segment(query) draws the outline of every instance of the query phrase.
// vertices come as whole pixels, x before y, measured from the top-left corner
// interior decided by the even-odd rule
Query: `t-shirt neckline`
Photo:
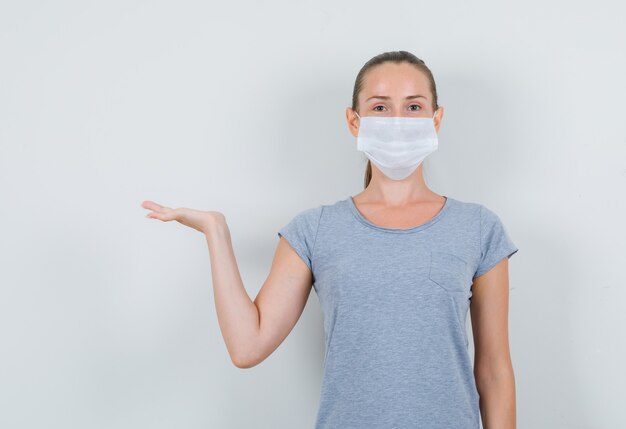
[[[358,221],[369,227],[380,231],[392,233],[411,233],[423,230],[431,226],[440,220],[447,212],[453,202],[453,198],[443,195],[446,199],[443,206],[436,215],[426,222],[416,226],[408,228],[388,228],[377,225],[371,222],[363,216],[356,206],[352,196],[350,196],[346,199],[350,210]]]

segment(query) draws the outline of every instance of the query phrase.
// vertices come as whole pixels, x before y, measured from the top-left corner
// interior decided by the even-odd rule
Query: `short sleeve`
[[[309,268],[312,270],[313,253],[322,212],[324,206],[307,209],[299,213],[286,225],[277,232],[279,237],[284,237]]]
[[[476,271],[473,277],[478,277],[487,272],[505,257],[509,258],[517,252],[518,248],[513,242],[498,215],[486,207],[481,205],[480,212],[480,223],[481,227],[480,240],[480,260]]]

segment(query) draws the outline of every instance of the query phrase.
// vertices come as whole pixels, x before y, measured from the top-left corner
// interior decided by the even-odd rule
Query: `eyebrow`
[[[387,100],[391,98],[392,97],[386,96],[374,95],[365,100],[365,101],[369,101],[369,100],[374,98]],[[422,95],[409,95],[411,96],[407,96],[406,99],[424,98],[428,98]]]

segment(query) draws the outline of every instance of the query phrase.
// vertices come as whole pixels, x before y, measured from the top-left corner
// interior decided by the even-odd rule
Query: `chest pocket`
[[[429,272],[429,279],[444,289],[451,292],[466,292],[466,284],[467,262],[454,254],[437,251],[431,251],[431,256]]]

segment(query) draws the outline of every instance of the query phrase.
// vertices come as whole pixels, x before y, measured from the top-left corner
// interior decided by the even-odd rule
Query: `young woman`
[[[406,51],[380,54],[366,63],[357,76],[351,105],[346,111],[347,126],[368,159],[364,191],[331,204],[303,210],[278,232],[279,240],[270,273],[254,301],[250,299],[240,277],[225,217],[219,212],[165,207],[147,200],[141,206],[152,211],[146,216],[164,221],[176,220],[205,234],[208,243],[217,316],[229,354],[237,367],[250,368],[262,362],[280,345],[298,321],[313,286],[323,309],[326,347],[323,384],[315,428],[383,428],[478,429],[480,417],[485,429],[515,428],[515,385],[508,341],[508,258],[518,251],[497,215],[482,204],[462,201],[432,192],[423,179],[422,160],[436,149],[444,110],[438,103],[434,78],[424,62]],[[465,321],[470,309],[475,349],[474,367],[469,356]]]

